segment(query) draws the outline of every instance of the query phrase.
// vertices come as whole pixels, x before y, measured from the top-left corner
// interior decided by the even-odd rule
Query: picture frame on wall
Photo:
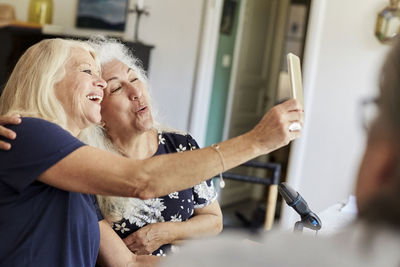
[[[232,32],[235,19],[235,15],[237,6],[237,1],[235,0],[225,0],[224,3],[222,15],[221,19],[220,32],[221,34],[230,35],[231,35]]]
[[[128,0],[78,0],[78,6],[76,24],[77,28],[84,28],[104,30],[119,31],[124,31],[125,29],[127,13],[126,11],[128,7]]]

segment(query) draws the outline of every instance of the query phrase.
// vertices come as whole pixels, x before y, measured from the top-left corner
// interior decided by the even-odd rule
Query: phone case
[[[302,77],[301,70],[301,66],[299,57],[292,53],[287,54],[288,71],[291,88],[291,98],[297,99],[302,105],[304,109],[303,92]]]

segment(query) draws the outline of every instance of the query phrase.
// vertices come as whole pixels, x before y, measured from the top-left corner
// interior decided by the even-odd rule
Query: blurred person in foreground
[[[364,155],[359,169],[356,187],[356,195],[359,212],[357,220],[342,231],[331,237],[307,236],[273,232],[267,233],[255,242],[247,242],[243,239],[247,237],[233,235],[218,239],[201,241],[187,245],[179,254],[167,259],[162,266],[184,266],[190,261],[192,266],[340,266],[400,266],[400,134],[400,113],[398,109],[400,105],[400,43],[399,39],[388,55],[381,73],[380,88],[380,96],[375,100],[368,101],[373,105],[377,105],[378,114],[368,129],[368,139]]]

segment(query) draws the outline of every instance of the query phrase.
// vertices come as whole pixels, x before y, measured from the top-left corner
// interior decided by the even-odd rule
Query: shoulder
[[[162,139],[166,141],[175,146],[175,147],[186,146],[187,150],[191,150],[195,149],[199,147],[197,143],[194,139],[190,134],[184,134],[172,132],[159,132],[159,141],[161,137]]]
[[[84,144],[68,132],[56,124],[50,122],[42,119],[36,118],[24,117],[19,125],[12,125],[6,126],[17,133],[17,138],[14,140],[10,140],[12,147],[11,152],[19,153],[22,151],[28,151],[31,153],[38,150],[44,153],[45,151],[49,152],[61,151],[67,147],[74,146],[75,148]],[[10,155],[13,153],[7,153]]]
[[[12,147],[10,151],[4,151],[0,150],[0,162],[5,163],[0,165],[0,179],[11,187],[20,192],[33,181],[35,181],[43,172],[73,151],[84,145],[83,143],[74,137],[68,132],[57,125],[42,119],[24,117],[19,125],[15,125],[8,127],[16,132],[17,136],[15,140],[10,140]]]
[[[43,132],[43,133],[56,131],[57,132],[67,132],[59,126],[58,125],[43,119],[37,118],[27,117],[23,117],[21,123],[18,125],[8,125],[7,127],[14,131],[18,134],[18,133],[23,134],[32,134],[32,132],[39,131]]]

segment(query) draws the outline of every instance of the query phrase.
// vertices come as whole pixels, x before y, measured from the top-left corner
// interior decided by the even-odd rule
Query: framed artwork
[[[78,0],[78,5],[76,26],[80,28],[85,28],[98,29],[120,31],[124,31],[126,22],[126,10],[128,6],[128,0]]]
[[[235,17],[237,2],[234,0],[225,0],[222,13],[220,29],[220,33],[224,34],[229,35],[232,33]]]

